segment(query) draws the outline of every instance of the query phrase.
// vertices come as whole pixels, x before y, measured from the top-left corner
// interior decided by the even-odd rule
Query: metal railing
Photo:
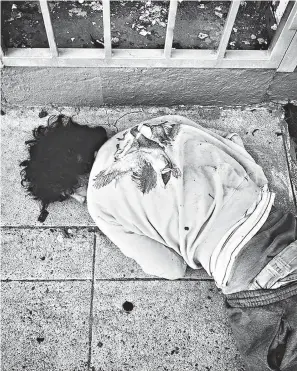
[[[110,6],[110,0],[102,0],[103,10],[104,49],[58,48],[55,39],[47,0],[39,0],[40,7],[44,22],[49,48],[8,48],[5,52],[1,52],[2,65],[7,66],[43,66],[66,67],[156,67],[203,68],[274,68],[280,71],[292,72],[296,67],[297,63],[297,1],[280,1],[284,9],[284,15],[281,19],[273,39],[268,50],[227,50],[229,40],[241,1],[237,0],[232,0],[219,45],[216,50],[173,49],[173,37],[179,0],[170,0],[165,42],[164,49],[113,49],[111,41]]]

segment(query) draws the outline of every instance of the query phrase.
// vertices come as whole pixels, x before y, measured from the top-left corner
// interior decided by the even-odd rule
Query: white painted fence
[[[39,0],[49,44],[49,48],[11,48],[1,53],[2,65],[7,66],[41,66],[64,67],[156,67],[203,68],[272,68],[284,72],[293,72],[297,65],[297,1],[280,0],[280,8],[283,14],[272,42],[267,50],[227,50],[228,43],[240,4],[240,0],[232,0],[219,45],[217,50],[172,49],[174,30],[178,4],[178,0],[170,0],[169,11],[164,49],[112,49],[111,40],[110,11],[110,0],[102,0],[103,6],[104,49],[58,48],[55,41],[47,0]]]

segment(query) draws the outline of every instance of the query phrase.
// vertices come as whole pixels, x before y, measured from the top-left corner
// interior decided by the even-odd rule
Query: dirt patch
[[[128,48],[164,48],[169,6],[169,1],[111,1],[111,30],[113,47]],[[102,5],[100,1],[81,1],[55,1],[49,2],[50,12],[54,31],[58,47],[67,48],[85,48],[104,47],[103,30]],[[178,49],[214,49],[218,47],[225,23],[230,5],[230,1],[181,1],[178,7],[173,46]],[[10,1],[2,1],[2,33],[6,47],[19,47],[47,48],[48,44],[44,25],[38,2],[17,1],[14,3]],[[269,45],[277,27],[272,2],[242,1],[229,42],[228,49],[267,49]]]
[[[5,47],[20,48],[30,47],[49,48],[44,25],[38,2],[18,2],[14,3],[6,1],[1,3],[1,29],[3,40]]]

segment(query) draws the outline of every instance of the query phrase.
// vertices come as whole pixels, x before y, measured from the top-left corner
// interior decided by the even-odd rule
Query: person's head
[[[28,146],[28,159],[20,163],[21,169],[21,184],[34,199],[41,202],[41,213],[38,220],[44,221],[48,213],[46,209],[50,203],[57,201],[62,201],[70,197],[82,185],[80,180],[83,175],[89,173],[94,161],[94,155],[107,140],[106,130],[102,127],[90,127],[86,125],[80,125],[72,121],[70,117],[61,115],[49,117],[47,126],[39,126],[32,131],[33,138],[25,142]]]

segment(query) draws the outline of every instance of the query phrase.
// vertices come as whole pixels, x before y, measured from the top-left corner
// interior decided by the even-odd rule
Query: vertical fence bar
[[[50,50],[52,57],[58,57],[58,50],[56,44],[50,16],[47,0],[39,0],[41,10],[43,18],[47,36],[50,49]]]
[[[165,58],[170,58],[171,56],[172,47],[174,30],[176,17],[178,4],[177,0],[170,0],[170,4],[168,18],[166,34],[164,53]]]
[[[111,44],[111,35],[110,16],[110,0],[103,0],[103,18],[104,38],[104,44],[105,58],[111,58],[112,53]]]
[[[281,62],[295,35],[296,31],[293,29],[291,29],[292,25],[294,29],[294,19],[297,13],[297,2],[289,2],[278,27],[272,40],[269,46],[268,50],[270,53],[270,60],[278,64]]]
[[[219,46],[216,53],[217,57],[217,59],[220,59],[224,58],[232,30],[237,14],[240,4],[240,0],[233,0],[231,4],[223,31]]]
[[[291,9],[291,13],[287,21],[288,27],[288,33],[289,31],[292,37],[292,33],[294,33],[291,42],[286,51],[277,70],[279,72],[293,72],[297,66],[297,3],[295,3],[295,6]]]
[[[289,24],[289,30],[295,30],[296,32],[297,28],[297,9],[295,8],[296,9],[291,11],[294,12],[293,17],[293,18]]]
[[[279,66],[277,70],[279,72],[293,72],[297,66],[297,32],[296,32],[294,37],[288,49],[287,49],[286,53]]]
[[[279,5],[278,5],[275,13],[275,17],[277,22],[277,24],[279,24],[284,13],[289,2],[289,0],[280,0]]]

